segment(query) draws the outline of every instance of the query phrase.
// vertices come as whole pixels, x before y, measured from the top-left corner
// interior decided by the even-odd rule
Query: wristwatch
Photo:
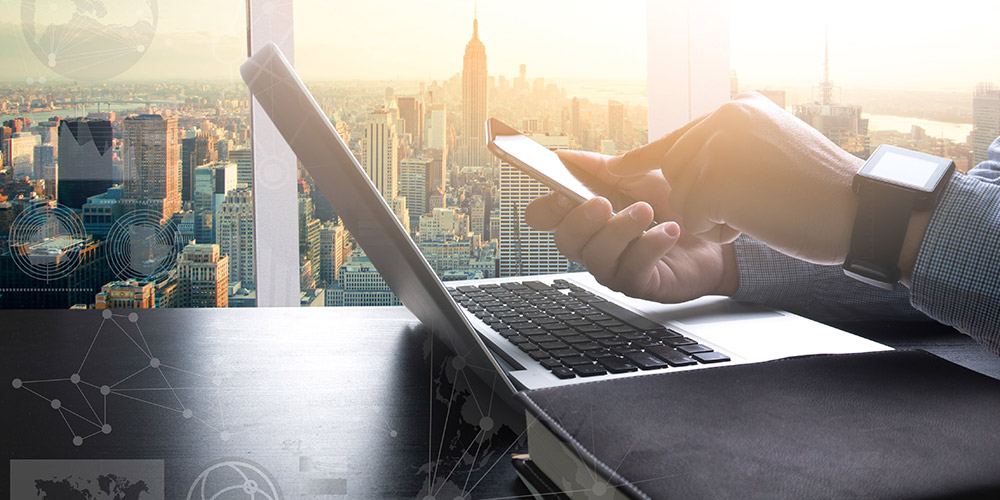
[[[900,278],[898,262],[911,215],[915,211],[927,211],[934,208],[955,167],[952,160],[888,145],[880,145],[853,178],[852,189],[860,197],[852,234],[850,248],[843,267],[847,275],[864,282],[888,290],[894,289]]]

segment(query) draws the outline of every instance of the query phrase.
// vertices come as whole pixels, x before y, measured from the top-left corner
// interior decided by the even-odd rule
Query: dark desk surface
[[[4,436],[0,448],[12,462],[9,468],[0,464],[0,488],[11,479],[11,495],[36,499],[35,479],[80,481],[111,473],[145,480],[154,491],[162,480],[166,499],[206,499],[230,486],[230,493],[256,492],[256,498],[270,498],[268,480],[282,498],[456,498],[509,498],[528,494],[515,478],[508,453],[525,449],[517,428],[523,426],[523,413],[504,404],[490,389],[503,390],[499,379],[482,381],[429,335],[402,307],[390,308],[173,310],[140,311],[134,316],[118,311],[109,319],[99,311],[5,311],[0,314],[0,403]],[[967,338],[949,329],[926,325],[869,323],[847,327],[895,347],[919,347],[1000,378],[1000,360]],[[153,460],[149,462],[25,462],[32,459],[89,460]]]

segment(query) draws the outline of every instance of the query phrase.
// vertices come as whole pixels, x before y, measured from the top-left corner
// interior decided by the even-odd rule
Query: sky
[[[521,62],[527,65],[529,78],[644,79],[646,62],[645,0],[480,0],[429,0],[294,0],[296,64],[306,80],[442,80],[459,72],[465,44],[471,36],[473,14],[478,11],[480,37],[486,46],[489,74],[514,77]],[[745,87],[814,86],[823,75],[824,32],[829,29],[832,80],[843,87],[969,90],[979,81],[1000,81],[1000,2],[993,0],[908,1],[900,0],[833,0],[824,3],[798,0],[729,1],[731,62]],[[245,56],[245,0],[160,0],[154,19],[147,0],[104,0],[108,11],[102,22],[130,24],[137,19],[156,20],[156,34],[138,62],[116,78],[125,80],[188,79],[238,79],[236,68]],[[60,77],[30,51],[19,24],[23,0],[0,0],[0,81],[57,81]],[[26,0],[36,5],[36,23],[64,23],[74,10],[74,0]],[[681,12],[685,1],[712,1],[725,5],[721,0],[647,0],[675,3]]]

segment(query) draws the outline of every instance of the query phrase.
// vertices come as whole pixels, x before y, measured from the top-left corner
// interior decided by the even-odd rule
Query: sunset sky
[[[985,0],[956,0],[935,3],[894,0],[807,2],[791,0],[757,0],[753,2],[730,2],[731,64],[745,84],[758,87],[813,86],[822,76],[824,28],[829,25],[831,65],[835,82],[840,86],[942,90],[970,90],[978,80],[1000,81],[1000,2]],[[464,45],[471,35],[474,0],[373,1],[298,0],[295,5],[296,58],[299,69],[305,79],[344,80],[445,80],[460,70]],[[478,6],[480,36],[487,49],[489,74],[515,77],[519,63],[527,63],[529,77],[570,78],[644,79],[646,62],[645,0],[602,0],[481,0]],[[140,62],[117,78],[126,80],[185,79],[237,79],[236,67],[245,57],[243,0],[172,0],[159,2],[156,36]],[[27,49],[20,24],[21,1],[0,0],[0,81],[60,80]],[[105,0],[110,12],[102,21],[126,23],[152,16],[143,0]],[[71,0],[38,0],[36,22],[65,22],[74,9]]]

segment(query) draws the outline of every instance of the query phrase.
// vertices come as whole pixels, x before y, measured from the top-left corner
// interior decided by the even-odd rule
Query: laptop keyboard
[[[729,357],[661,325],[617,305],[565,280],[557,279],[551,285],[537,281],[511,282],[498,284],[468,285],[449,288],[449,292],[458,303],[561,379],[677,367],[730,361]]]

